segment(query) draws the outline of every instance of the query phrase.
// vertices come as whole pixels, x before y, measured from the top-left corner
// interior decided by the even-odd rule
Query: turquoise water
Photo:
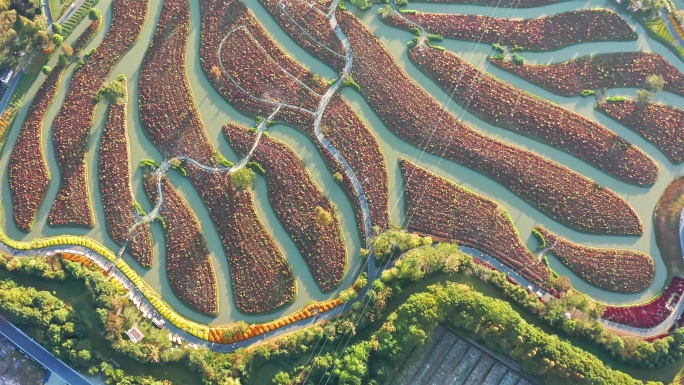
[[[559,97],[486,64],[486,57],[491,53],[490,46],[452,40],[440,44],[461,55],[470,62],[502,79],[599,122],[639,146],[660,164],[660,177],[654,186],[648,189],[627,185],[562,152],[502,129],[484,123],[448,100],[448,96],[409,62],[406,44],[413,35],[387,26],[377,18],[377,6],[367,11],[354,11],[375,33],[389,49],[402,68],[451,112],[476,129],[562,163],[618,193],[634,207],[644,223],[645,235],[640,237],[595,236],[579,233],[554,222],[493,181],[455,163],[421,151],[396,137],[380,121],[360,95],[348,87],[341,92],[375,134],[386,156],[390,179],[390,205],[392,222],[401,223],[404,213],[401,179],[397,159],[403,156],[434,172],[504,205],[510,212],[524,240],[530,248],[537,248],[530,232],[535,225],[540,224],[570,240],[592,246],[636,249],[651,254],[656,262],[656,277],[649,289],[639,294],[623,295],[602,291],[583,282],[552,257],[551,264],[559,272],[570,276],[576,288],[606,303],[630,303],[650,298],[664,286],[667,273],[654,240],[652,221],[653,208],[665,187],[676,177],[683,174],[681,167],[674,166],[650,144],[634,133],[593,110],[593,99]],[[235,308],[228,280],[228,264],[217,233],[198,195],[186,179],[171,172],[170,178],[196,212],[208,242],[219,284],[220,314],[215,318],[202,316],[182,304],[170,290],[164,269],[165,258],[163,233],[159,224],[152,225],[156,258],[151,270],[142,269],[128,254],[123,257],[173,306],[190,319],[215,324],[238,320],[260,322],[294,311],[309,301],[330,298],[338,292],[324,294],[317,287],[302,257],[278,220],[268,202],[264,177],[257,177],[254,191],[257,211],[292,266],[298,284],[299,294],[295,303],[271,314],[256,316],[241,315]],[[0,168],[3,172],[1,198],[5,210],[1,224],[13,239],[27,240],[58,234],[88,235],[116,251],[118,247],[106,234],[97,181],[97,155],[106,109],[103,103],[98,106],[88,151],[89,180],[97,226],[93,229],[67,228],[49,228],[46,219],[57,191],[59,174],[51,147],[51,122],[64,99],[73,68],[66,71],[56,102],[48,111],[44,128],[44,145],[52,178],[45,201],[39,211],[35,228],[28,234],[17,229],[13,222],[6,171],[10,153],[28,109],[30,100],[44,78],[40,75],[7,138],[5,149],[0,156]],[[236,156],[222,135],[221,128],[228,120],[253,127],[254,120],[237,112],[213,89],[201,70],[197,53],[199,45],[199,0],[191,0],[190,34],[187,61],[188,77],[201,115],[214,146],[229,159],[236,160]],[[140,126],[136,88],[140,66],[161,10],[161,0],[152,0],[148,20],[137,43],[122,59],[112,72],[110,79],[124,73],[129,79],[128,123],[131,146],[134,193],[145,209],[152,208],[142,189],[141,173],[137,165],[144,157],[162,161],[161,154],[150,143]],[[345,193],[333,180],[320,155],[308,138],[290,127],[277,125],[268,129],[271,134],[289,144],[302,158],[316,181],[338,207],[349,257],[349,272],[340,288],[348,287],[360,265],[358,250],[361,244],[351,204]],[[644,50],[658,52],[684,72],[684,65],[666,47],[648,38],[643,30],[626,16],[626,20],[636,27],[640,37],[636,42],[586,43],[547,53],[522,53],[529,63],[556,62],[592,53]],[[534,9],[498,9],[494,11],[486,7],[425,4],[413,4],[408,7],[428,12],[465,13],[517,18],[542,16],[571,10],[602,7],[615,9],[610,2],[603,1],[573,1]],[[257,0],[247,0],[247,5],[288,54],[327,80],[336,77],[335,72],[300,48],[278,26]],[[664,91],[655,96],[657,101],[679,106],[684,105],[684,98]],[[101,0],[97,7],[103,11],[107,28],[111,20],[110,0]],[[609,95],[618,94],[634,95],[635,89],[610,90]],[[104,35],[105,27],[86,50],[96,45]],[[72,36],[72,40],[86,27],[84,23]]]

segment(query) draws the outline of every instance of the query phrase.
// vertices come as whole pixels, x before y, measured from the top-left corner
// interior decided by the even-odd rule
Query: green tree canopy
[[[241,168],[233,173],[231,176],[231,183],[233,187],[239,191],[243,191],[252,188],[255,178],[255,173],[251,169],[245,168]]]

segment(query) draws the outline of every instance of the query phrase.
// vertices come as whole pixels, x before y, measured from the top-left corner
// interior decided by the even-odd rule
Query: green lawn
[[[62,0],[49,0],[50,11],[53,19],[55,21],[61,16],[62,12]]]

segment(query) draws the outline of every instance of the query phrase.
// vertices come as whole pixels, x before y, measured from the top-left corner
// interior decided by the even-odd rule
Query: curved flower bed
[[[277,76],[261,62],[270,61],[269,57],[278,62],[278,67],[274,69],[282,73],[282,68],[297,76],[298,80],[319,94],[323,94],[328,88],[324,81],[287,55],[277,44],[241,1],[234,0],[224,1],[213,0],[201,2],[202,19],[202,29],[200,51],[204,72],[210,75],[212,66],[220,66],[217,49],[227,33],[236,28],[244,26],[261,48],[257,62],[253,58],[250,65],[241,65],[243,72],[234,74],[234,78],[239,75],[240,79],[255,77],[254,73],[267,78]],[[337,94],[329,103],[322,120],[323,133],[327,140],[341,153],[363,185],[370,209],[372,223],[382,229],[386,228],[389,216],[388,211],[388,174],[384,156],[373,134],[344,99]],[[362,216],[359,202],[351,183],[336,160],[324,149],[313,135],[314,124],[313,115],[294,110],[284,106],[276,116],[309,136],[315,144],[332,173],[339,172],[343,174],[343,187],[352,200],[358,222],[362,223]],[[219,78],[210,77],[212,84],[225,99],[243,113],[254,116],[258,115],[267,116],[275,109],[275,105],[257,101],[247,96],[223,73]],[[279,101],[286,103],[294,103],[297,99],[288,95],[295,91],[291,91]],[[289,76],[285,81],[293,88],[304,88]],[[315,104],[308,103],[306,108],[316,112],[319,98]],[[325,18],[326,31],[331,31],[330,26]],[[230,52],[225,51],[222,57],[225,61]],[[274,85],[268,89],[280,89]]]
[[[87,143],[94,115],[96,103],[94,98],[114,66],[133,44],[141,31],[148,12],[148,0],[114,0],[112,3],[113,13],[111,26],[103,40],[82,68],[72,78],[71,85],[64,102],[53,122],[53,138],[60,175],[59,190],[48,218],[48,223],[53,226],[58,225],[77,225],[93,227],[94,219],[88,189],[86,166]]]
[[[652,257],[644,253],[630,250],[603,249],[588,247],[568,241],[540,226],[534,228],[545,238],[547,243],[552,246],[549,252],[553,254],[563,263],[576,273],[580,278],[601,289],[625,293],[635,293],[646,289],[651,283],[655,274],[655,266]]]
[[[42,129],[43,121],[46,111],[53,101],[59,86],[64,67],[57,65],[47,77],[35,95],[20,131],[9,161],[8,177],[13,207],[14,220],[18,228],[24,231],[30,231],[40,205],[44,199],[50,177],[42,144]]]
[[[210,172],[202,170],[191,164],[186,164],[187,175],[208,209],[213,222],[219,234],[229,263],[231,280],[236,306],[241,312],[252,313],[273,310],[292,300],[296,294],[294,276],[289,265],[272,237],[261,221],[254,206],[252,193],[248,191],[238,193],[231,185],[230,175],[226,172]],[[213,156],[215,152],[191,97],[192,93],[186,78],[185,57],[189,24],[189,5],[187,0],[164,2],[155,34],[145,56],[141,70],[139,88],[141,122],[151,140],[168,159],[181,155],[193,158],[203,164],[216,165]]]
[[[544,264],[533,255],[522,242],[508,212],[496,202],[476,194],[447,180],[425,170],[404,159],[400,159],[405,184],[407,229],[432,236],[434,240],[455,241],[463,245],[476,248],[492,256],[519,273],[525,278],[539,285],[543,284],[549,279],[549,273]]]
[[[603,126],[572,111],[528,93],[477,69],[454,53],[432,49],[422,44],[409,50],[409,58],[457,102],[488,123],[525,135],[568,153],[592,165],[629,183],[645,186],[652,185],[658,177],[658,166],[648,155]]]
[[[684,75],[660,55],[649,52],[627,52],[619,53],[598,54],[579,58],[560,63],[535,65],[531,64],[516,64],[511,61],[500,59],[491,59],[492,64],[516,75],[556,94],[564,96],[579,96],[584,89],[592,89],[622,87],[642,87],[647,76],[655,74],[661,75],[666,82],[664,90],[684,96]]]
[[[643,304],[632,306],[617,307],[615,306],[607,306],[602,316],[603,319],[625,325],[640,328],[650,328],[658,325],[668,318],[672,312],[672,310],[681,297],[684,292],[684,279],[679,277],[673,277],[672,281],[662,293],[650,302]]]
[[[162,179],[162,186],[163,202],[158,214],[164,219],[166,240],[166,271],[170,286],[177,297],[191,308],[206,315],[217,316],[219,311],[217,284],[215,273],[203,233],[197,218],[186,201],[171,184],[165,175]],[[146,172],[144,179],[145,190],[152,203],[156,206],[158,198],[157,174]]]
[[[78,38],[71,46],[72,46],[74,53],[81,51],[85,46],[91,42],[93,38],[100,29],[102,22],[102,18],[96,19],[98,20],[91,21],[88,27]]]
[[[126,103],[124,95],[124,100],[112,104],[109,109],[107,121],[103,132],[99,150],[98,169],[99,188],[101,195],[107,231],[114,241],[122,246],[129,236],[130,230],[139,219],[134,206],[135,201],[131,187],[130,155],[128,134],[126,124]],[[143,224],[136,227],[135,233],[128,242],[126,249],[140,264],[148,268],[152,266],[153,255],[151,234],[149,224]]]
[[[308,51],[315,52],[317,57],[322,57],[326,63],[333,63],[333,68],[340,69],[344,66],[344,50],[341,43],[332,30],[326,17],[314,7],[309,6],[310,1],[298,0],[275,1],[267,0],[260,0],[283,29],[291,36],[299,36],[297,43]],[[325,4],[318,7],[326,12],[331,4]]]
[[[361,87],[361,94],[388,128],[404,140],[439,156],[444,156],[484,174],[495,180],[550,217],[579,231],[601,234],[641,234],[644,229],[637,214],[629,204],[613,192],[598,185],[589,179],[557,163],[525,150],[502,142],[480,133],[463,124],[441,106],[400,68],[386,49],[362,22],[348,12],[338,10],[337,15],[340,26],[350,41],[354,52],[353,77]],[[277,8],[276,0],[261,0],[270,12]],[[291,36],[298,42],[304,38],[299,34]]]
[[[596,109],[619,122],[626,127],[638,133],[653,144],[675,164],[684,163],[684,111],[668,105],[652,103],[642,107],[632,100],[617,103],[600,102],[596,105]]]
[[[297,246],[322,291],[328,292],[339,284],[344,275],[346,260],[346,251],[335,206],[314,181],[298,156],[288,145],[274,138],[262,136],[252,159],[262,165],[266,171],[270,203],[279,219]],[[253,146],[256,136],[243,127],[230,123],[224,126],[224,133],[231,145],[240,156],[245,156]],[[333,221],[324,227],[317,219],[315,211],[318,206],[331,214]]]
[[[407,19],[423,27],[427,32],[441,35],[445,37],[488,44],[497,43],[510,46],[521,46],[524,50],[539,51],[553,50],[580,43],[612,40],[613,41],[627,41],[636,40],[637,36],[633,28],[615,12],[605,9],[571,11],[534,19],[509,19],[475,15],[441,14],[417,12],[403,14]]]
[[[282,102],[315,111],[321,96],[316,94],[292,74],[288,74],[285,69],[275,62],[253,37],[247,28],[236,27],[227,37],[220,49],[222,63],[229,76],[251,95],[257,98]]]

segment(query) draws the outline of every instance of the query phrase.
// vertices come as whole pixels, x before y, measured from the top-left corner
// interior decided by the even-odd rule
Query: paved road
[[[2,100],[0,100],[0,116],[4,112],[8,104],[15,87],[18,83],[20,79],[23,72],[23,67],[13,78],[8,86],[8,87],[3,96]]]
[[[77,0],[74,6],[70,7],[69,11],[62,15],[56,22],[60,24],[60,25],[64,23],[84,2],[86,0]]]
[[[0,316],[0,333],[33,358],[52,372],[56,373],[60,377],[72,385],[90,385],[91,383],[87,379],[57,358],[5,319]]]
[[[49,4],[49,0],[43,0],[44,11],[46,16],[48,29],[51,33],[51,27],[53,23],[53,21],[51,11]]]
[[[676,43],[672,43],[682,48],[684,48],[684,41],[680,35],[677,32],[672,24],[672,23],[666,10],[662,8],[660,15],[661,17],[664,21],[666,25],[668,30],[674,38]]]

